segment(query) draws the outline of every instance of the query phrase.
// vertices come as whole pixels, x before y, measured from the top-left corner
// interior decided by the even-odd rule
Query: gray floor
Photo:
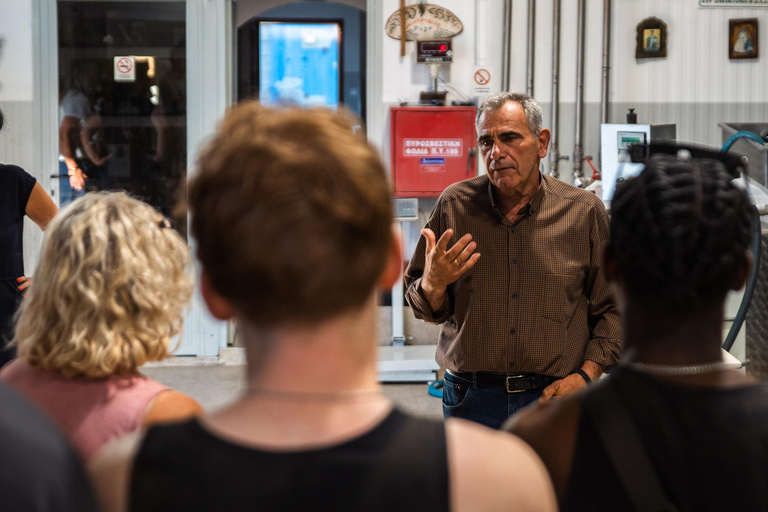
[[[244,365],[196,365],[194,366],[143,366],[141,371],[148,376],[174,389],[188,394],[194,398],[207,410],[213,410],[234,401],[244,389]],[[428,394],[427,383],[398,383],[383,385],[384,393],[403,410],[419,415],[436,418],[442,418],[441,400]]]

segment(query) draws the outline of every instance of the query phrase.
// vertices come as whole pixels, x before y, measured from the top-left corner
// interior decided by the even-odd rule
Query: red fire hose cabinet
[[[393,196],[398,197],[437,197],[448,185],[477,175],[476,164],[476,154],[475,107],[391,107],[391,151]]]

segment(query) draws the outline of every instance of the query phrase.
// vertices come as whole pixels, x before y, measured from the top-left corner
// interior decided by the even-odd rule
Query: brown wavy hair
[[[168,357],[169,341],[182,330],[182,312],[192,294],[192,281],[187,272],[189,254],[187,244],[170,226],[165,218],[150,206],[123,193],[88,193],[59,213],[46,230],[41,255],[34,274],[34,283],[20,309],[14,340],[18,346],[18,355],[35,368],[57,371],[68,377],[101,377],[131,373],[144,363]]]
[[[254,102],[244,102],[230,110],[199,158],[198,171],[190,185],[189,204],[192,213],[191,230],[197,241],[197,255],[214,289],[250,320],[261,327],[273,327],[290,323],[313,323],[362,306],[373,291],[384,269],[392,241],[392,205],[386,173],[378,153],[355,128],[360,122],[347,112],[335,112],[325,109],[271,109]]]

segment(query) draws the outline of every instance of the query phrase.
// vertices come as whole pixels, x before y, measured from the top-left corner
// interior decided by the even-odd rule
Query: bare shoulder
[[[565,492],[570,477],[573,458],[575,452],[578,433],[578,427],[581,414],[581,401],[578,394],[564,398],[530,406],[515,414],[501,429],[518,436],[532,447],[544,463],[549,473],[558,495],[561,499]]]
[[[549,438],[555,430],[570,428],[569,419],[578,419],[578,412],[580,408],[580,402],[571,396],[538,404],[533,404],[525,408],[514,415],[502,426],[502,430],[507,431],[519,436],[529,443],[539,438]]]
[[[145,427],[152,425],[185,420],[191,417],[203,414],[203,409],[197,401],[188,395],[174,390],[166,390],[158,394],[150,403],[147,407],[144,418],[141,425]]]
[[[144,436],[144,432],[139,430],[106,444],[90,464],[88,469],[96,496],[100,504],[100,509],[104,512],[122,512],[127,509],[128,487],[133,464]]]
[[[557,510],[556,500],[551,482],[543,464],[534,451],[519,438],[504,432],[495,431],[474,423],[452,419],[446,422],[446,429],[452,510],[458,512],[474,510],[495,511],[509,511],[511,503],[515,505],[515,510],[536,512]]]

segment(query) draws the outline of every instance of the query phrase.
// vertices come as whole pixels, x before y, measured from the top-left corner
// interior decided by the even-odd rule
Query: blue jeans
[[[513,414],[533,402],[539,399],[544,387],[522,392],[510,393],[503,389],[477,386],[471,381],[446,372],[444,376],[443,401],[444,418],[455,417],[477,422],[497,430]],[[558,379],[554,377],[547,377],[546,386]]]
[[[76,191],[72,189],[68,178],[60,177],[59,198],[59,208],[63,207],[85,194],[85,190]],[[65,162],[61,161],[59,162],[60,170],[60,174],[67,174],[68,172]]]

